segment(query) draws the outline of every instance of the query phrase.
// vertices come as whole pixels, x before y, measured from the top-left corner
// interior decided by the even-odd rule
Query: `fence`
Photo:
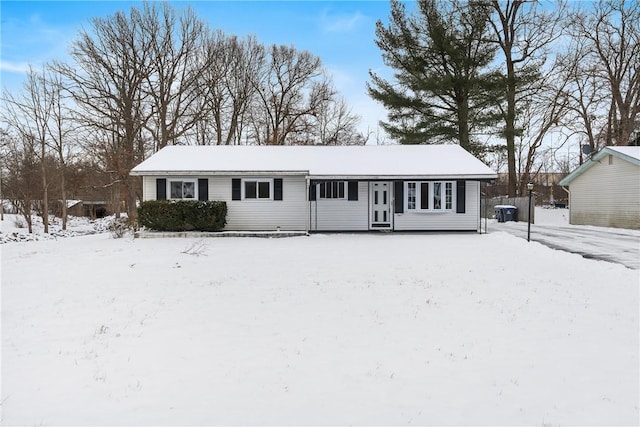
[[[518,210],[518,221],[527,221],[528,217],[529,197],[516,197],[512,198],[506,197],[499,197],[487,198],[483,197],[481,201],[481,213],[483,218],[494,218],[494,206],[499,205],[514,205]],[[535,223],[535,194],[532,194],[531,205],[531,223]]]

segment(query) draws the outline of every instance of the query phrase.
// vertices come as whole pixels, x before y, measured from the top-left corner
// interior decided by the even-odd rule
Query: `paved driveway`
[[[597,259],[622,264],[629,268],[640,270],[640,231],[632,230],[606,228],[583,226],[564,226],[531,224],[531,240],[541,243],[552,248],[579,254],[586,258]],[[488,225],[489,232],[496,231],[505,231],[525,239],[527,238],[527,222],[514,222],[498,223],[493,221]]]

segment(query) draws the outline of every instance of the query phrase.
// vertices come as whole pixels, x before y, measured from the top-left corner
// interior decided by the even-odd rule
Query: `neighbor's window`
[[[344,181],[331,181],[320,183],[318,189],[319,198],[324,199],[344,199],[346,195],[345,192],[345,188],[346,186]]]
[[[406,182],[406,195],[405,202],[407,211],[446,211],[453,210],[454,190],[453,182],[449,181],[426,181],[422,182]]]
[[[196,185],[195,181],[170,181],[170,199],[192,199],[196,197]]]
[[[271,187],[272,189],[272,180],[260,179],[255,180],[244,180],[244,199],[263,199],[267,200],[272,198]]]

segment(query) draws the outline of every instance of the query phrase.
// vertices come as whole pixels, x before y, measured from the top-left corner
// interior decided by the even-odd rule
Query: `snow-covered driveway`
[[[632,230],[582,226],[546,224],[544,222],[540,224],[531,224],[530,241],[538,242],[552,248],[582,255],[582,257],[618,263],[632,269],[640,270],[640,231]],[[505,231],[525,239],[527,238],[527,221],[516,222],[496,223],[489,226],[489,232]]]

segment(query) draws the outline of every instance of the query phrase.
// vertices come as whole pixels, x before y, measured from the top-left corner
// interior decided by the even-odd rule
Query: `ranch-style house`
[[[224,201],[227,205],[227,222],[225,230],[240,231],[361,231],[376,230],[399,231],[480,231],[480,182],[495,180],[496,173],[458,145],[387,145],[383,146],[169,146],[162,149],[134,168],[130,173],[143,178],[143,200],[178,200],[191,199]]]

